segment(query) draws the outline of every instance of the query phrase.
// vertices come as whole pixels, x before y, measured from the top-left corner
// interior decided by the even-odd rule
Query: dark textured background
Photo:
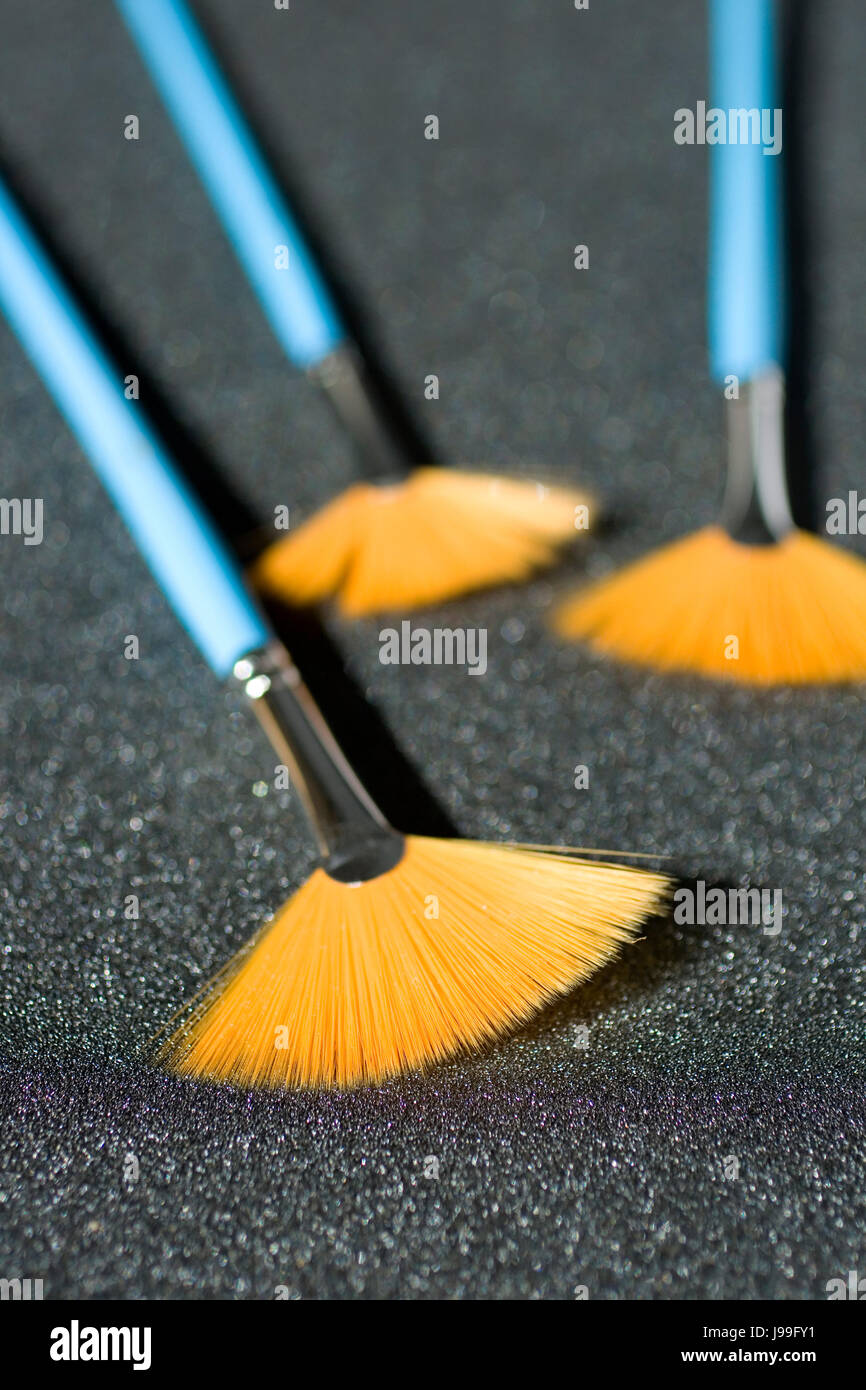
[[[408,828],[430,817],[420,781],[464,834],[657,852],[689,876],[783,888],[787,911],[782,935],[657,922],[623,960],[512,1039],[479,1056],[361,1094],[269,1097],[181,1082],[143,1066],[140,1045],[309,870],[314,850],[294,796],[252,789],[271,775],[273,755],[237,700],[221,692],[176,624],[21,350],[0,323],[0,452],[3,495],[45,497],[45,544],[0,541],[2,1098],[0,1275],[43,1277],[47,1296],[270,1298],[281,1283],[297,1297],[568,1297],[583,1283],[592,1297],[823,1297],[826,1279],[863,1266],[864,697],[859,690],[753,692],[624,672],[552,641],[543,625],[555,593],[712,518],[720,494],[721,410],[705,369],[703,326],[705,151],[674,147],[673,110],[705,95],[703,10],[692,0],[597,0],[582,14],[562,0],[444,0],[373,4],[203,0],[201,7],[273,144],[441,458],[591,484],[616,508],[609,532],[540,581],[440,609],[436,621],[489,626],[490,674],[380,667],[376,623],[328,624],[357,690],[367,693],[419,779],[390,778]],[[159,382],[231,480],[262,512],[284,500],[305,514],[351,478],[352,459],[321,401],[283,360],[108,0],[27,5],[0,3],[0,145],[109,314],[130,334],[129,367]],[[866,25],[859,0],[811,4],[803,127],[808,184],[805,279],[815,290],[809,364],[820,500],[864,483]],[[571,270],[574,243],[590,244],[590,271]],[[423,376],[440,373],[441,401],[423,402]],[[122,660],[123,636],[140,635],[141,661]],[[591,790],[572,790],[574,764],[590,765]],[[126,113],[140,114],[141,141],[121,138]],[[426,113],[441,116],[439,143],[421,138]],[[126,894],[141,896],[141,921],[123,921]],[[139,1160],[139,1182],[123,1183],[125,1155]],[[724,1180],[725,1157],[739,1158],[740,1178]],[[428,1155],[440,1160],[438,1181],[422,1176]],[[332,704],[350,709],[331,670]]]

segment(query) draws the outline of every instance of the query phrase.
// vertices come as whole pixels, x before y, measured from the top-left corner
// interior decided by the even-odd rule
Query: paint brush
[[[683,671],[759,685],[857,681],[866,678],[866,565],[858,558],[794,526],[786,474],[784,362],[788,340],[783,234],[782,161],[783,131],[777,55],[777,8],[772,0],[710,0],[711,109],[706,112],[711,181],[708,311],[711,370],[725,394],[728,441],[727,483],[720,522],[665,547],[564,601],[554,616],[555,627],[564,638],[582,640],[610,657],[668,671]]]
[[[311,604],[333,596],[344,613],[352,616],[424,606],[494,584],[519,581],[556,559],[562,546],[588,529],[588,498],[572,489],[448,468],[416,465],[373,383],[375,375],[344,323],[334,295],[233,94],[185,0],[115,0],[273,330],[289,360],[322,388],[357,447],[365,476],[294,531],[268,546],[251,567],[251,579],[263,592],[293,604]]]
[[[664,899],[669,881],[662,875],[627,866],[595,863],[566,851],[404,835],[388,825],[335,741],[288,653],[273,635],[226,547],[189,488],[139,402],[125,399],[123,380],[7,187],[0,181],[0,305],[99,475],[171,605],[217,676],[235,682],[255,712],[281,763],[289,767],[323,856],[314,873],[191,1005],[159,1054],[164,1064],[186,1075],[262,1087],[354,1086],[429,1064],[504,1033],[608,962]]]

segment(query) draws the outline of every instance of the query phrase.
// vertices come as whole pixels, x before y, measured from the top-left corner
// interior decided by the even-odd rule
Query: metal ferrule
[[[323,856],[323,868],[341,882],[358,882],[373,878],[391,869],[403,855],[404,838],[391,828],[349,765],[284,646],[275,642],[240,659],[234,665],[234,678],[240,683],[281,762],[286,764],[303,802]]]
[[[781,539],[796,526],[791,511],[786,475],[784,418],[785,400],[783,372],[775,366],[742,386],[739,398],[726,402],[728,437],[728,464],[726,488],[722,511],[722,524],[734,539],[747,543],[771,543]]]
[[[378,482],[403,481],[413,466],[406,454],[406,449],[396,424],[370,377],[360,353],[350,344],[336,349],[309,370],[309,375],[323,390],[342,425],[355,443],[365,474],[370,481]]]

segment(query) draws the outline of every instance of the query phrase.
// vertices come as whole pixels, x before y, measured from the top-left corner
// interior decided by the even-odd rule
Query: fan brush
[[[162,1061],[183,1074],[264,1087],[354,1086],[428,1064],[509,1030],[610,960],[666,895],[666,877],[640,869],[589,862],[563,851],[401,835],[387,824],[341,752],[288,654],[269,629],[223,544],[137,402],[126,400],[118,373],[7,189],[0,182],[0,304],[89,456],[167,597],[218,677],[235,680],[258,716],[281,763],[289,766],[317,837],[323,861],[304,885],[191,1006],[160,1052]]]
[[[790,506],[785,467],[783,351],[786,335],[782,241],[781,154],[767,153],[761,143],[733,143],[711,145],[709,320],[712,370],[727,393],[728,477],[721,523],[670,545],[566,600],[554,615],[555,628],[567,639],[581,639],[608,656],[669,671],[681,671],[759,685],[857,681],[866,678],[866,566],[859,558],[795,527]],[[713,103],[726,114],[776,111],[775,8],[772,0],[710,0]]]
[[[261,591],[294,604],[310,604],[335,596],[339,609],[352,616],[427,605],[491,585],[517,581],[554,562],[563,544],[588,528],[588,499],[571,489],[428,466],[413,466],[357,343],[352,342],[319,266],[259,149],[248,124],[184,0],[117,0],[117,5],[151,73],[276,336],[291,362],[306,372],[322,387],[359,451],[366,476],[297,529],[269,545],[250,568],[251,580]]]

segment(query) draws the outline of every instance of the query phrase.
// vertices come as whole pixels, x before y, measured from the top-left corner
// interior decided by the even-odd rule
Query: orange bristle
[[[344,884],[319,869],[213,982],[184,1025],[164,1045],[160,1058],[180,1074],[259,1087],[352,1087],[428,1065],[497,1036],[523,1022],[549,1000],[586,979],[634,937],[636,926],[660,905],[669,881],[664,876],[637,868],[600,864],[537,848],[409,836],[402,859],[391,871],[361,884]]]
[[[866,563],[806,532],[794,531],[773,546],[739,544],[719,527],[709,527],[659,550],[561,604],[554,617],[555,628],[564,638],[584,640],[597,651],[625,662],[760,685],[849,682],[866,679]]]
[[[285,538],[271,545],[252,567],[251,576],[259,590],[295,605],[315,603],[335,595],[341,610],[350,617],[428,605],[481,588],[524,579],[535,570],[553,562],[561,545],[584,530],[585,497],[571,490],[441,468],[417,468],[405,481],[390,485],[356,484]]]

